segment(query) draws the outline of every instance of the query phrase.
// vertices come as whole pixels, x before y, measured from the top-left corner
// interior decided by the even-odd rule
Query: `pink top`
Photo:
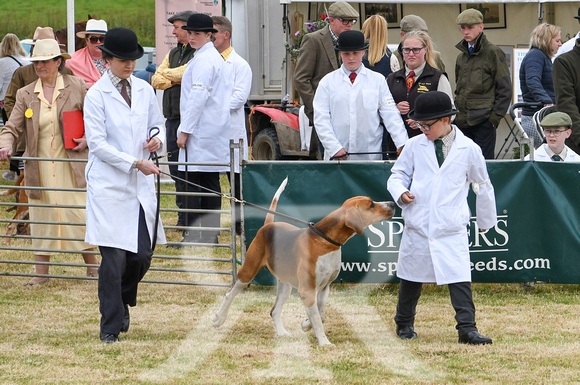
[[[101,75],[88,51],[88,46],[77,51],[71,55],[71,59],[65,61],[65,65],[70,68],[73,72],[75,76],[83,78],[88,88],[89,88],[97,81],[101,78]],[[107,69],[109,67],[107,63],[106,65]]]

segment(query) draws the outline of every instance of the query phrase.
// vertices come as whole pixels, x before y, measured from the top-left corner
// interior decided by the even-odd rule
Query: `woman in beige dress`
[[[6,161],[12,153],[13,144],[23,135],[26,139],[25,157],[87,159],[88,151],[85,138],[74,139],[77,146],[71,149],[65,149],[63,138],[63,112],[82,110],[87,87],[82,79],[69,75],[63,75],[59,72],[64,66],[64,60],[70,58],[69,54],[61,52],[55,39],[37,40],[30,61],[32,61],[39,79],[18,91],[15,105],[9,120],[0,134],[0,160]],[[83,188],[87,185],[84,176],[85,162],[69,162],[25,161],[25,186],[44,187],[48,190],[27,190],[30,206],[29,210],[31,222],[32,248],[37,262],[50,262],[50,255],[61,250],[70,250],[82,253],[85,263],[93,265],[99,264],[95,254],[89,252],[95,249],[83,241],[85,233],[85,225],[54,225],[36,222],[85,223],[85,209],[50,207],[38,207],[34,205],[50,205],[83,206],[87,203],[85,192],[54,191],[50,188]],[[33,278],[27,285],[45,284],[48,280],[49,264],[37,264],[35,273],[42,276]],[[87,276],[97,276],[97,266],[87,267]]]

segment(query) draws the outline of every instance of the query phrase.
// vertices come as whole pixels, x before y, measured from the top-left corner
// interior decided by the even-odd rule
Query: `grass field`
[[[580,382],[580,287],[576,285],[538,284],[525,292],[519,284],[473,284],[479,331],[495,340],[492,346],[469,346],[458,344],[447,288],[427,284],[419,304],[416,324],[419,340],[401,341],[395,336],[393,319],[397,300],[398,284],[332,285],[325,327],[333,348],[320,348],[311,332],[304,333],[299,326],[306,314],[295,292],[284,307],[283,320],[292,337],[276,337],[269,312],[275,298],[275,288],[252,286],[234,300],[229,318],[221,328],[214,329],[211,323],[227,288],[141,283],[137,307],[131,309],[131,327],[119,343],[108,345],[99,342],[99,314],[96,281],[53,279],[42,287],[24,287],[27,277],[0,277],[0,384],[352,384],[567,384]],[[197,261],[154,261],[154,266],[190,269],[202,268]],[[2,251],[2,259],[32,261],[31,253],[24,251]],[[33,266],[0,263],[0,272],[33,272]],[[206,256],[227,257],[228,250],[197,248],[195,252]],[[179,279],[196,280],[195,273],[177,273]],[[52,258],[80,263],[79,255]],[[63,273],[73,268],[51,267],[51,274]],[[210,282],[229,283],[227,276],[215,276]],[[176,217],[166,213],[163,222],[173,224]],[[179,233],[168,232],[170,240],[179,240]],[[163,208],[172,205],[170,197],[163,198]],[[145,279],[165,276],[149,272]],[[16,240],[14,244],[26,246],[28,241]],[[227,225],[229,218],[225,214],[221,225]],[[159,246],[158,253],[166,252],[164,246]],[[224,268],[215,263],[214,269]]]
[[[98,1],[80,0],[75,0],[75,21],[86,20],[89,14],[106,21],[109,29],[115,27],[124,27],[132,29],[137,34],[140,44],[144,46],[155,46],[155,0],[102,0]],[[66,27],[67,13],[67,0],[22,0],[14,1],[2,0],[0,4],[0,33],[2,37],[7,33],[14,33],[22,39],[31,38],[37,26],[51,26],[55,31]]]

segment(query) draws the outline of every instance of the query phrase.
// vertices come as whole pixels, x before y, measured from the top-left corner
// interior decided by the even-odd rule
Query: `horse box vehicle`
[[[232,44],[240,55],[247,60],[253,71],[252,89],[248,102],[251,111],[248,127],[248,137],[254,159],[265,160],[307,158],[312,156],[301,149],[297,115],[293,100],[300,101],[293,87],[293,76],[297,51],[296,40],[307,31],[312,31],[308,27],[326,15],[326,10],[334,1],[318,2],[302,0],[222,0],[226,15],[233,23]],[[528,47],[530,33],[539,22],[547,22],[562,27],[562,41],[566,41],[578,32],[578,22],[571,16],[577,14],[578,3],[568,0],[490,0],[485,2],[469,0],[414,0],[398,1],[364,0],[350,3],[359,12],[360,18],[354,28],[360,29],[365,19],[372,14],[380,14],[386,17],[389,27],[388,43],[397,45],[400,40],[399,22],[403,16],[415,13],[426,21],[436,49],[440,51],[451,83],[455,88],[455,60],[459,52],[454,46],[463,38],[455,21],[458,14],[467,7],[481,8],[484,14],[485,34],[489,40],[504,50],[511,70],[513,69],[514,47]],[[502,121],[498,133],[498,142],[507,129]],[[279,105],[286,94],[291,96],[286,107]]]

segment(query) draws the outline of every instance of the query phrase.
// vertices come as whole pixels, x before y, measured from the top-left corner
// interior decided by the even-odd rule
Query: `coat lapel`
[[[327,29],[325,29],[324,35],[322,40],[323,42],[323,46],[328,57],[334,69],[338,69],[339,65],[337,58],[337,54],[335,49],[334,48],[333,41],[330,30],[328,27]]]

